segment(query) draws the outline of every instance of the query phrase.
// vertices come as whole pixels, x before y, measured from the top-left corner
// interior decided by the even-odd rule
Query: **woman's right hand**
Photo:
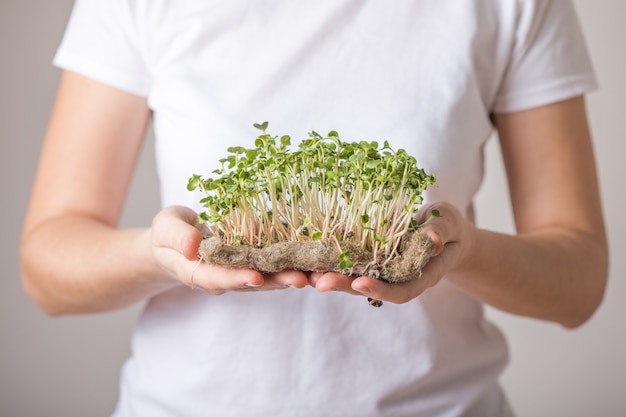
[[[231,269],[209,264],[199,259],[198,249],[206,230],[205,226],[197,223],[197,213],[188,208],[180,206],[171,206],[164,209],[155,216],[150,231],[151,235],[150,242],[153,256],[158,265],[173,278],[190,287],[200,289],[212,295],[220,295],[227,291],[258,291],[282,289],[291,287],[302,288],[308,284],[308,277],[301,271],[287,271],[275,274],[263,275],[257,271],[246,269]]]
[[[28,210],[25,218],[20,249],[22,280],[26,292],[43,311],[51,315],[92,313],[119,309],[147,299],[170,289],[180,283],[191,285],[192,273],[195,286],[215,295],[231,290],[252,288],[266,290],[288,286],[303,287],[307,281],[304,273],[288,272],[267,276],[248,270],[228,270],[198,262],[197,250],[202,237],[193,210],[177,207],[168,208],[157,214],[152,228],[117,228],[151,114],[146,98],[123,91],[76,73],[64,70],[42,150]]]

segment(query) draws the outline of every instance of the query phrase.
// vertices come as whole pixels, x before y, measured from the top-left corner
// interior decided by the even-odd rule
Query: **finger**
[[[442,234],[441,227],[437,227],[437,225],[432,225],[430,224],[423,227],[424,232],[425,232],[433,243],[434,243],[435,247],[431,255],[432,257],[436,257],[442,252],[445,245],[444,238],[442,238]]]
[[[203,237],[202,233],[197,226],[197,214],[192,210],[188,208],[179,206],[172,206],[164,209],[156,216],[153,222],[153,234],[156,246],[172,248],[182,254],[189,260],[198,260],[198,249]]]
[[[277,290],[291,288],[302,288],[308,285],[309,281],[307,276],[304,272],[298,271],[286,271],[278,273],[263,275],[264,283],[259,286],[255,286],[247,285],[241,288],[237,289],[237,291],[264,291]]]
[[[442,202],[436,202],[423,206],[419,211],[416,220],[421,224],[423,229],[435,244],[435,249],[432,256],[436,256],[440,254],[447,243],[457,241],[460,224],[459,225],[460,214],[457,209],[448,203]],[[437,217],[432,216],[433,211],[439,213]]]
[[[189,287],[201,289],[212,294],[217,292],[221,293],[228,291],[244,288],[261,288],[265,283],[263,275],[256,271],[245,269],[229,269],[205,263],[204,261],[196,262],[185,261],[184,272],[181,273],[183,277],[187,277],[184,281]]]
[[[308,279],[306,273],[299,271],[288,271],[272,274],[263,275],[257,271],[246,269],[230,269],[202,262],[196,263],[195,269],[190,276],[195,278],[190,279],[188,285],[193,286],[197,286],[207,291],[224,290],[229,291],[233,290],[242,291],[264,291],[289,288],[302,288],[308,285]],[[187,268],[190,262],[185,261]]]
[[[367,277],[360,277],[354,280],[352,284],[352,288],[359,293],[374,299],[386,301],[399,304],[405,303],[419,296],[429,288],[435,285],[442,279],[450,264],[454,262],[459,252],[461,246],[457,243],[448,243],[445,249],[439,256],[431,258],[426,266],[423,270],[410,280],[402,283],[391,283]]]
[[[387,301],[400,304],[407,302],[413,298],[415,293],[406,283],[390,283],[368,277],[357,277],[352,284],[352,289],[356,292],[362,295],[376,300]]]
[[[354,278],[346,275],[334,272],[328,272],[326,273],[314,273],[310,279],[310,281],[314,287],[320,292],[339,291],[347,292],[353,294],[359,294],[351,288]]]
[[[266,284],[272,283],[281,286],[286,286],[296,288],[303,288],[309,284],[308,278],[306,273],[302,271],[291,270],[273,274],[266,274],[264,277]]]

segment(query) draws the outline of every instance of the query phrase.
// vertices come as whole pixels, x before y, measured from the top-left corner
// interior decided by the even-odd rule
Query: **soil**
[[[435,248],[434,242],[420,229],[407,235],[401,245],[399,254],[383,265],[372,262],[373,254],[369,251],[362,250],[349,241],[339,242],[340,249],[335,241],[314,241],[280,242],[261,248],[243,245],[227,245],[218,237],[209,237],[203,240],[198,253],[206,262],[224,267],[253,269],[265,273],[274,273],[287,270],[294,270],[322,272],[338,272],[354,276],[369,276],[390,282],[403,282],[419,276],[422,269],[427,263]],[[340,253],[350,250],[349,259],[354,263],[351,268],[342,270],[338,269]]]

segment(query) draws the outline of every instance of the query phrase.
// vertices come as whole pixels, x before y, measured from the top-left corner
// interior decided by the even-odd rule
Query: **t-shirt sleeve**
[[[570,0],[519,0],[520,5],[509,63],[493,105],[493,112],[509,112],[523,110],[548,104],[581,95],[597,87],[597,83],[574,6]]]
[[[63,39],[55,55],[53,63],[60,68],[77,73],[119,89],[141,96],[147,96],[150,86],[150,79],[141,46],[142,40],[138,28],[136,15],[131,2],[124,0],[76,0]]]

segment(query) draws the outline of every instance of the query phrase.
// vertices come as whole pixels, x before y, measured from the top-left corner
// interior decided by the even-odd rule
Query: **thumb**
[[[198,249],[203,237],[201,232],[197,223],[197,213],[187,207],[177,206],[171,206],[165,208],[155,216],[152,225],[153,241],[156,246],[167,247],[175,250],[182,254],[189,260],[198,260]]]
[[[446,244],[452,242],[456,241],[458,233],[459,221],[460,212],[454,207],[448,203],[442,202],[434,202],[420,208],[418,215],[416,219],[426,233],[435,244],[434,256],[438,255],[443,249]]]

